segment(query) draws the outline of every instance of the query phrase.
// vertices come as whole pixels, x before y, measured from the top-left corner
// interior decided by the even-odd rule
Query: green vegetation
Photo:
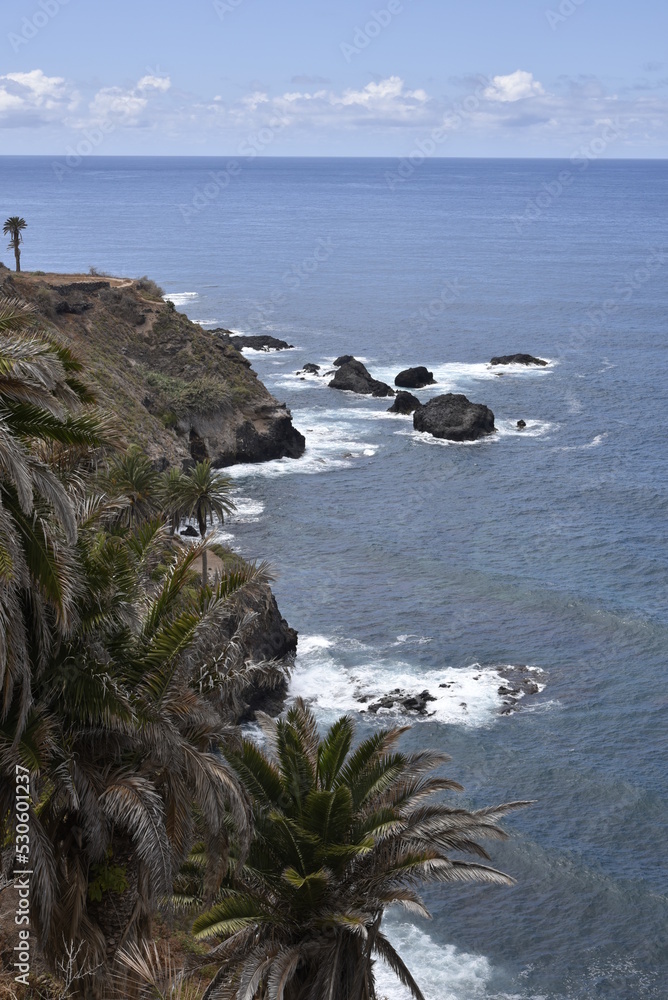
[[[8,248],[14,252],[17,273],[21,271],[20,260],[21,255],[20,246],[23,240],[22,233],[27,227],[27,222],[22,218],[18,216],[12,216],[6,220],[3,226],[3,234],[10,236],[10,242]]]
[[[140,447],[117,448],[118,424],[102,408],[85,364],[53,333],[40,328],[33,310],[16,300],[0,300],[0,818],[0,879],[10,879],[16,867],[14,825],[17,769],[30,775],[31,930],[39,950],[31,986],[19,988],[23,997],[96,998],[148,995],[193,1000],[375,1000],[373,959],[381,956],[418,999],[419,987],[382,932],[384,911],[395,904],[426,914],[419,890],[425,884],[468,881],[508,884],[510,878],[465,854],[487,859],[478,837],[503,837],[497,821],[520,803],[474,812],[454,807],[446,797],[460,786],[435,772],[449,759],[430,750],[408,755],[397,748],[403,730],[380,731],[355,747],[352,721],[342,717],[322,739],[312,713],[298,702],[278,724],[265,720],[267,751],[242,738],[236,727],[245,692],[278,667],[245,661],[244,641],[256,615],[249,610],[270,581],[266,566],[250,564],[227,552],[210,584],[206,553],[220,554],[209,528],[233,509],[229,482],[218,478],[208,461],[160,472]],[[157,953],[155,939],[169,933],[181,912],[183,967]],[[196,519],[201,537],[186,545],[176,531],[183,517]],[[177,341],[173,352],[196,353],[197,345]]]
[[[194,414],[205,415],[222,409],[229,408],[236,395],[229,387],[216,379],[206,376],[190,380],[148,370],[145,374],[147,384],[156,391],[156,407],[169,427],[171,420],[174,427],[179,420]]]

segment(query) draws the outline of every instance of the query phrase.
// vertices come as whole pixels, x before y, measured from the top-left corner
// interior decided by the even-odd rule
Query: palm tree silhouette
[[[3,227],[3,233],[10,236],[10,242],[8,248],[14,251],[17,272],[21,272],[20,261],[21,252],[20,245],[22,241],[21,231],[28,227],[26,222],[22,217],[14,216],[7,219]]]

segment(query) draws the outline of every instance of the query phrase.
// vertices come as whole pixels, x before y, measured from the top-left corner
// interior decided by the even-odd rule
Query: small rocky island
[[[515,354],[511,355],[493,357],[489,364],[493,366],[498,366],[516,364],[521,364],[527,366],[536,366],[547,367],[549,362],[532,356],[528,354]]]
[[[330,388],[381,398],[395,395],[394,390],[386,384],[373,378],[364,365],[351,356],[344,356],[336,359],[334,366],[338,369],[334,378],[329,384]]]
[[[409,415],[422,406],[422,402],[410,392],[404,391],[399,391],[392,406],[388,410],[389,413],[404,415]]]
[[[436,383],[433,373],[423,366],[419,366],[404,370],[397,375],[395,379],[395,386],[405,389],[420,389]]]
[[[415,430],[432,434],[436,438],[459,442],[474,441],[494,433],[495,429],[495,420],[493,412],[485,405],[471,402],[465,395],[449,393],[435,398],[416,409],[413,417]]]
[[[247,335],[235,334],[223,328],[217,328],[210,331],[211,333],[216,335],[239,350],[246,348],[267,353],[294,349],[294,345],[269,335]]]

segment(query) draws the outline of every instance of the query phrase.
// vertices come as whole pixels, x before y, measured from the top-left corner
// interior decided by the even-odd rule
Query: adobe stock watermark
[[[57,15],[63,7],[70,3],[70,0],[39,0],[37,8],[31,16],[24,16],[19,32],[10,32],[7,37],[15,53],[19,52],[21,48],[35,38]]]
[[[541,185],[541,189],[535,197],[527,201],[523,214],[511,216],[516,232],[521,233],[525,227],[542,219],[547,211],[573,184],[579,175],[588,169],[591,163],[599,159],[612,143],[623,137],[625,133],[620,121],[616,119],[613,123],[607,124],[599,135],[572,153],[569,159],[572,169],[563,169],[552,180]]]
[[[13,967],[16,971],[15,982],[29,986],[30,962],[30,908],[31,886],[30,878],[33,873],[30,867],[30,774],[27,768],[15,765],[15,814],[14,818],[15,838],[15,860],[13,886],[18,898],[13,922],[18,928],[18,943],[14,948],[14,958]]]
[[[281,276],[281,285],[274,290],[265,303],[257,304],[248,318],[248,327],[253,328],[265,324],[275,314],[277,307],[286,304],[289,292],[298,292],[302,284],[317,272],[321,266],[329,260],[335,251],[335,245],[331,237],[322,237],[317,240],[315,248],[312,254],[299,263],[294,265]]]
[[[399,186],[407,182],[424,162],[436,154],[439,146],[446,142],[452,132],[457,131],[465,121],[479,110],[484,96],[483,92],[489,85],[489,80],[480,76],[480,82],[475,91],[453,107],[444,118],[442,123],[434,128],[423,138],[416,141],[413,151],[406,156],[400,159],[395,170],[385,172],[384,176],[387,187],[393,191]]]
[[[581,349],[588,340],[607,326],[610,317],[616,315],[624,305],[629,304],[638,292],[655,277],[656,273],[668,262],[668,250],[655,249],[646,259],[640,267],[622,277],[615,286],[612,297],[586,311],[586,321],[570,327],[570,340],[564,349],[559,351],[557,357],[564,358]]]
[[[116,125],[109,121],[104,121],[98,125],[82,130],[82,137],[75,146],[69,145],[65,151],[65,158],[61,160],[53,160],[51,166],[55,177],[61,182],[78,168],[86,158],[95,154],[106,138],[115,131]]]
[[[192,199],[188,204],[182,203],[178,207],[184,221],[188,222],[197,217],[201,212],[215,203],[234,178],[238,177],[242,171],[242,166],[238,159],[230,159],[225,165],[224,169],[208,172],[208,179],[205,183],[194,186]],[[287,126],[288,122],[280,119],[271,119],[269,123],[246,137],[239,146],[238,155],[248,161],[253,160],[272,144],[281,130]]]
[[[562,0],[556,10],[552,9],[545,10],[545,15],[552,31],[557,30],[558,26],[568,21],[577,11],[581,7],[586,3],[586,0]]]
[[[339,48],[346,62],[350,64],[353,58],[362,52],[392,23],[394,19],[406,9],[403,0],[388,0],[387,5],[377,10],[372,10],[367,21],[362,25],[356,26],[352,42],[341,42]]]
[[[244,0],[213,0],[212,5],[220,21],[223,21],[225,17],[228,13],[232,13],[244,3]]]

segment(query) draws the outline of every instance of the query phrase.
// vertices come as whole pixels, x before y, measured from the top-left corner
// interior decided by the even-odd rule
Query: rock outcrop
[[[303,369],[296,373],[299,375],[304,374],[319,375],[321,370],[321,366],[313,363],[308,363],[303,366]]]
[[[420,389],[430,385],[436,384],[433,373],[428,371],[426,367],[422,366],[418,366],[404,370],[397,375],[395,379],[395,386],[408,389]]]
[[[426,690],[418,694],[412,694],[400,689],[395,689],[394,691],[368,706],[366,712],[376,715],[382,709],[400,711],[424,716],[428,715],[428,704],[438,700]]]
[[[128,441],[139,444],[159,468],[208,459],[217,467],[282,458],[299,458],[305,450],[305,439],[293,425],[289,410],[271,395],[236,346],[228,330],[217,335],[192,322],[162,298],[161,290],[147,279],[94,279],[86,275],[34,275],[3,272],[0,282],[3,294],[24,299],[49,326],[56,327],[65,343],[70,343],[85,364],[86,374],[104,406],[114,413]]]
[[[353,359],[340,365],[333,380],[328,385],[332,388],[377,397],[395,396],[395,392],[390,386],[373,378],[363,364],[357,360]]]
[[[547,366],[548,362],[544,360],[537,358],[527,354],[515,354],[506,356],[500,356],[492,358],[490,364],[493,366],[516,364],[542,366]]]
[[[465,395],[448,393],[433,399],[414,412],[414,430],[430,433],[437,438],[459,442],[474,441],[495,432],[494,414],[487,406],[470,402]]]
[[[209,331],[219,336],[231,344],[239,350],[246,348],[264,352],[274,352],[292,349],[294,346],[285,341],[269,335],[248,335],[234,334],[227,330],[220,328]]]
[[[399,391],[393,404],[388,410],[389,413],[409,415],[422,406],[422,404],[420,400],[411,393],[404,391]]]
[[[353,356],[348,355],[344,355],[337,358],[333,363],[334,367],[339,367],[343,365],[347,364],[356,360]]]

